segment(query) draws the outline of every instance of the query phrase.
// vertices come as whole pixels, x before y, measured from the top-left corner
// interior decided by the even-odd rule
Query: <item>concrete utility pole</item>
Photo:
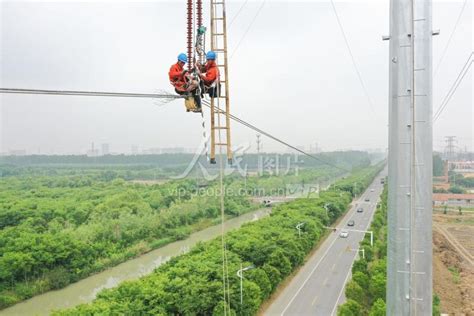
[[[432,9],[431,0],[391,0],[390,9],[390,36],[383,39],[390,39],[390,93],[389,106],[388,215],[387,301],[387,315],[432,315],[432,35],[437,34],[432,31]]]

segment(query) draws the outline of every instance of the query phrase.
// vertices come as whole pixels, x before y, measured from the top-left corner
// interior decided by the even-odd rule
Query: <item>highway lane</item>
[[[364,238],[364,233],[350,230],[357,230],[364,231],[368,229],[383,189],[380,178],[386,176],[386,168],[375,179],[365,192],[354,202],[352,207],[340,222],[336,233],[332,233],[301,269],[288,285],[265,311],[263,315],[335,315],[338,305],[344,303],[344,288],[351,274],[352,264],[358,254],[359,242]],[[348,238],[343,238],[339,236],[341,229],[349,231]],[[349,220],[354,220],[356,224],[352,227],[347,226]],[[360,207],[364,209],[362,213],[355,211]],[[365,201],[366,197],[370,201]]]

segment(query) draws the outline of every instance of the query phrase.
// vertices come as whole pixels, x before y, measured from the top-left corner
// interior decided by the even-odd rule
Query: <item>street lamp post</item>
[[[356,192],[357,184],[358,186],[359,182],[354,182],[353,186],[353,190],[354,196],[355,198],[357,196]]]
[[[299,236],[300,238],[301,236],[301,227],[306,223],[302,222],[296,225],[296,229],[298,230]]]
[[[362,252],[362,258],[365,259],[365,249],[363,248],[359,248],[357,249],[350,249],[353,251],[358,252]]]
[[[325,203],[324,206],[324,208],[326,212],[327,217],[329,217],[328,212],[328,206],[332,203]]]
[[[243,274],[241,274],[245,271],[255,268],[255,266],[253,265],[243,268],[242,267],[242,263],[241,266],[240,270],[237,271],[237,275],[240,279],[240,303],[242,306],[243,302]]]

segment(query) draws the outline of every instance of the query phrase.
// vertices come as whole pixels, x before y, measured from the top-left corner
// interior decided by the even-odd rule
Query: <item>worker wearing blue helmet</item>
[[[209,51],[206,55],[207,62],[204,66],[198,67],[200,71],[199,75],[204,86],[204,91],[208,93],[212,97],[217,97],[217,86],[219,74],[219,70],[216,63],[216,53],[213,51]]]
[[[180,53],[177,58],[179,60],[174,64],[172,65],[169,71],[169,79],[171,83],[175,88],[176,93],[181,94],[185,94],[189,93],[193,91],[197,88],[198,84],[197,80],[193,80],[191,76],[188,72],[184,67],[188,59],[186,54]]]

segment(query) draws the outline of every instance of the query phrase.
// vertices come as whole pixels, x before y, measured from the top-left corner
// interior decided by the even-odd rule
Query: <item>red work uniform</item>
[[[205,64],[203,68],[203,72],[205,72],[205,74],[201,74],[201,78],[203,81],[205,85],[209,87],[211,85],[215,82],[219,75],[219,70],[215,62],[216,61],[210,60]]]
[[[185,75],[183,72],[184,68],[178,61],[177,63],[172,65],[169,71],[169,78],[171,83],[175,88],[177,91],[181,91],[182,92],[186,91],[186,80]]]

